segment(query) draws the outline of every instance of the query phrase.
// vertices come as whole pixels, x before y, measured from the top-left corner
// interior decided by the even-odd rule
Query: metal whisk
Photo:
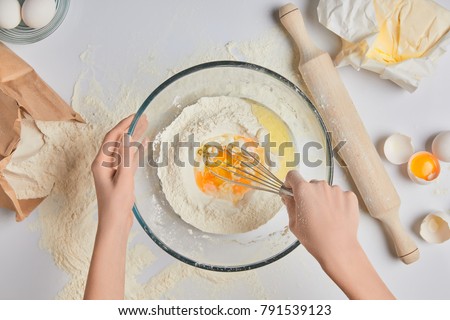
[[[209,172],[224,181],[250,188],[263,191],[270,192],[275,194],[293,196],[292,189],[285,187],[283,182],[270,171],[267,167],[263,165],[258,157],[244,149],[234,146],[231,148],[226,147],[225,151],[230,158],[231,156],[231,161],[225,161],[217,160],[213,161],[215,167],[229,173],[234,176],[244,179],[244,181],[248,181],[248,183],[231,179],[211,170]],[[215,155],[214,155],[206,150],[203,154],[207,161],[214,160]]]

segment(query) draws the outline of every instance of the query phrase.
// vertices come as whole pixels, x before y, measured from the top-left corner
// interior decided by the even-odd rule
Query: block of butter
[[[351,65],[358,70],[362,68],[378,73],[382,79],[389,79],[410,92],[416,90],[422,78],[431,74],[439,57],[446,52],[446,47],[450,42],[450,11],[431,0],[320,0],[317,11],[320,22],[326,27],[342,38],[342,49],[335,59],[336,66]]]

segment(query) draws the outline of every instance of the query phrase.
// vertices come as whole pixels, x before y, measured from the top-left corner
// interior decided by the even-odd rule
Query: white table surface
[[[287,0],[178,1],[174,0],[156,1],[135,0],[131,1],[73,0],[67,18],[55,33],[41,42],[27,46],[9,45],[15,52],[36,69],[40,76],[66,100],[70,101],[74,85],[82,68],[79,56],[89,45],[95,45],[99,70],[114,69],[125,78],[134,76],[125,67],[124,61],[131,62],[140,55],[151,50],[161,53],[161,70],[178,64],[182,57],[192,53],[199,44],[213,43],[224,44],[233,40],[246,40],[258,37],[277,25],[273,12]],[[380,224],[366,213],[362,212],[359,233],[359,238],[369,257],[384,280],[399,299],[450,299],[450,242],[438,245],[427,244],[417,234],[417,222],[433,210],[444,211],[450,217],[450,194],[438,194],[441,189],[450,188],[450,164],[443,164],[439,185],[418,186],[409,181],[402,169],[383,161],[402,199],[401,220],[421,250],[421,259],[408,267],[393,256]],[[429,149],[430,139],[438,132],[450,129],[450,55],[448,52],[439,62],[438,68],[431,77],[424,79],[416,92],[411,94],[369,72],[357,72],[350,67],[339,70],[374,143],[379,146],[385,137],[394,132],[401,132],[411,136],[417,149]],[[31,231],[29,227],[39,214],[38,210],[22,223],[16,223],[13,213],[0,208],[0,299],[53,299],[67,280],[67,276],[54,265],[51,254],[38,248],[40,233]],[[302,246],[278,262],[257,270],[269,298],[324,299],[341,299],[346,297],[325,275]],[[315,9],[319,1],[294,1],[303,11],[307,28],[319,46],[334,55],[339,49],[339,39],[318,23]],[[158,263],[145,272],[152,273],[174,260],[158,248],[141,232],[140,241],[149,245],[158,258]],[[335,182],[349,188],[337,169]],[[236,292],[231,298],[252,298]],[[440,0],[441,4],[450,9],[448,1]]]

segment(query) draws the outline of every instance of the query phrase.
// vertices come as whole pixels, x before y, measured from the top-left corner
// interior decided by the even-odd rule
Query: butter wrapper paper
[[[317,10],[320,23],[342,38],[342,49],[335,59],[335,64],[339,66],[352,65],[357,71],[361,68],[378,73],[381,78],[390,80],[410,92],[416,91],[421,79],[431,74],[436,65],[438,58],[446,52],[446,48],[450,42],[450,11],[431,0],[320,0]]]

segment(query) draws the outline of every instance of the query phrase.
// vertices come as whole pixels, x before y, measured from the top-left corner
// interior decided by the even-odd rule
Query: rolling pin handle
[[[392,212],[388,212],[382,216],[378,218],[383,224],[389,233],[394,244],[397,255],[405,264],[410,264],[416,261],[420,258],[420,254],[418,248],[403,228],[400,221],[397,208]]]
[[[316,47],[310,38],[307,32],[300,10],[296,6],[290,3],[280,8],[279,13],[280,20],[282,24],[286,29],[291,36],[295,43],[299,51],[300,55],[300,63],[304,63],[324,53],[325,52]]]

